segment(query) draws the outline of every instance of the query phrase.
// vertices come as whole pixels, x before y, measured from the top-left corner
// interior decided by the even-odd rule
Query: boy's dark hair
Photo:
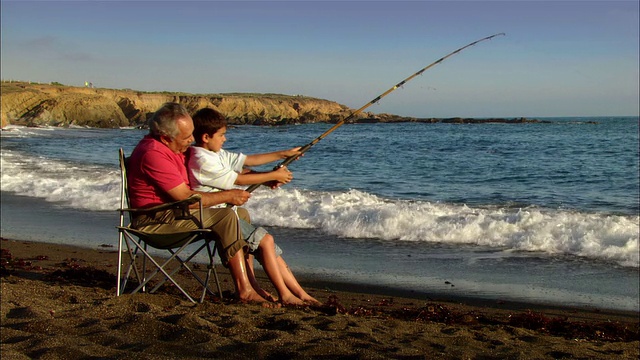
[[[213,109],[209,108],[204,108],[197,111],[192,117],[194,125],[194,130],[193,135],[197,144],[202,144],[202,136],[205,134],[212,136],[220,129],[227,126],[227,122],[225,116]]]

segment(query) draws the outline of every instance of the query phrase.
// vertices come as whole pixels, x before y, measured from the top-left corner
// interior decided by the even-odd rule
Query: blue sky
[[[1,78],[82,86],[88,80],[98,87],[194,93],[222,93],[235,92],[300,94],[334,101],[357,109],[408,76],[454,50],[480,38],[502,32],[507,34],[475,45],[436,65],[365,111],[421,117],[455,117],[638,116],[639,112],[639,1],[232,1],[1,1]]]

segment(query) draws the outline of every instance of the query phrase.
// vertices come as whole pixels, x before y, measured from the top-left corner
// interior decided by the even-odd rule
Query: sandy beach
[[[162,288],[158,293],[115,296],[116,253],[113,248],[92,249],[53,244],[2,239],[2,323],[1,343],[2,359],[205,359],[432,359],[637,359],[640,354],[639,316],[637,312],[627,312],[555,307],[474,299],[414,298],[382,288],[365,288],[347,284],[319,282],[304,278],[301,282],[323,305],[316,307],[265,308],[256,304],[243,304],[232,301],[233,287],[227,270],[218,266],[225,298],[209,297],[201,304],[192,304],[170,287]],[[258,278],[265,288],[271,289],[263,273]]]

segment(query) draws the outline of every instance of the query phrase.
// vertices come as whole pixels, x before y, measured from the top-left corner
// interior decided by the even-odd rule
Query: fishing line
[[[383,98],[403,85],[432,67],[440,63],[446,59],[460,52],[465,49],[483,41],[488,40],[501,35],[507,35],[504,33],[498,33],[493,35],[482,38],[466,45],[450,53],[421,69],[392,87],[369,102],[360,108],[354,111],[348,116],[338,122],[333,126],[322,134],[309,143],[301,147],[300,154],[291,156],[287,158],[282,162],[274,167],[274,171],[282,166],[286,166],[298,158],[325,137],[370,106],[376,103]],[[246,191],[251,192],[263,184],[254,184],[247,188]]]

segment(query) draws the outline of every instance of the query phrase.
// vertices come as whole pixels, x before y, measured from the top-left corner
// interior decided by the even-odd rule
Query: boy
[[[189,149],[187,159],[189,179],[192,190],[210,192],[232,189],[236,185],[246,185],[270,183],[273,188],[291,181],[294,176],[285,166],[270,172],[260,173],[249,171],[243,167],[262,165],[299,154],[299,148],[268,153],[251,155],[229,152],[222,149],[227,129],[226,118],[218,112],[208,107],[198,111],[192,116],[195,128],[194,135],[196,146]],[[298,283],[281,255],[282,251],[275,243],[273,237],[263,228],[256,228],[250,224],[246,209],[238,208],[238,214],[243,236],[249,245],[250,253],[256,254],[269,278],[278,292],[281,304],[287,305],[320,304],[317,300],[306,293]],[[256,291],[266,297],[271,296],[260,288],[253,273],[253,257],[249,255],[247,262],[248,274]]]

